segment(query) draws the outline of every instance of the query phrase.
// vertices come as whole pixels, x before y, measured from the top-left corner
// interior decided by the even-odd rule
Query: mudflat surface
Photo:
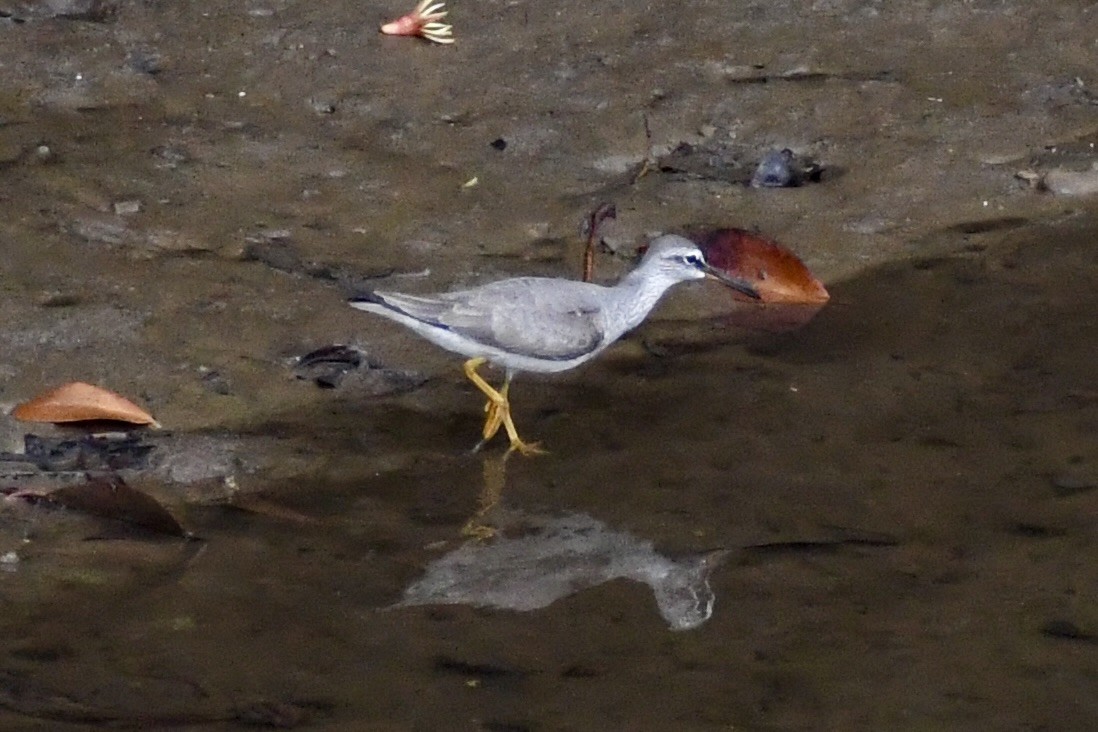
[[[1098,141],[1096,6],[1087,3],[971,2],[481,2],[450,5],[457,42],[448,48],[376,34],[378,24],[411,8],[389,4],[277,2],[0,2],[0,250],[0,398],[8,406],[70,379],[100,383],[146,405],[167,429],[141,437],[154,447],[148,465],[125,476],[169,507],[196,539],[153,538],[9,497],[0,516],[3,664],[0,668],[0,720],[5,728],[229,729],[247,725],[342,729],[1091,729],[1098,714],[1096,283],[1098,198],[1083,193]],[[513,391],[518,427],[552,451],[539,459],[466,454],[478,435],[483,400],[462,378],[456,358],[343,303],[355,286],[428,292],[520,273],[576,277],[581,261],[580,222],[605,200],[619,208],[596,277],[613,281],[636,246],[653,233],[709,225],[754,228],[794,249],[831,289],[832,302],[800,332],[755,332],[729,326],[726,293],[700,284],[672,291],[650,322],[594,363],[558,378],[519,377]],[[586,550],[561,539],[544,576],[569,579],[576,592],[528,612],[456,605],[391,606],[440,559],[466,547],[469,523],[498,529],[486,545],[521,547],[562,516],[585,516]],[[707,579],[713,615],[687,630],[672,630],[657,601],[661,568],[724,549]],[[333,342],[361,348],[373,365],[326,390],[294,375],[295,358]],[[743,184],[765,153],[782,147],[819,166],[820,178],[795,188],[755,189]],[[6,452],[48,428],[3,419]],[[5,491],[28,480],[6,470]]]

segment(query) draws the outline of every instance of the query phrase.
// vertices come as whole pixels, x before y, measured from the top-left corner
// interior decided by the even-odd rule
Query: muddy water
[[[1096,376],[1095,199],[1039,192],[1014,174],[1091,167],[1096,140],[1094,7],[1079,2],[759,3],[479,3],[452,7],[458,43],[447,49],[375,36],[374,25],[405,7],[334,3],[0,3],[0,248],[0,396],[9,404],[70,378],[99,382],[144,402],[169,429],[155,438],[156,469],[128,476],[173,508],[197,539],[144,538],[78,514],[7,503],[0,517],[3,651],[0,715],[4,728],[231,728],[247,724],[363,729],[973,729],[1090,729],[1098,715]],[[518,425],[552,451],[534,461],[464,453],[478,431],[479,401],[448,356],[344,305],[344,285],[431,289],[518,272],[574,276],[579,266],[578,222],[604,199],[620,211],[607,243],[627,251],[648,233],[700,223],[757,227],[795,249],[831,287],[833,302],[802,332],[748,334],[709,317],[718,293],[683,287],[640,332],[578,373],[515,383]],[[388,608],[462,546],[471,521],[518,557],[549,525],[557,552],[539,566],[574,593],[526,613],[456,604]],[[324,391],[292,376],[292,358],[327,343],[355,343],[385,368],[417,371],[427,385],[398,395],[369,378]],[[728,550],[706,579],[715,605],[692,630],[675,631],[655,597],[674,567],[712,549]],[[779,146],[822,164],[822,182],[790,190],[754,191],[727,177]],[[518,585],[500,561],[491,586],[532,598],[547,585]],[[17,447],[27,426],[5,423],[5,450]],[[604,256],[598,273],[609,280],[625,265]]]
[[[833,288],[834,304],[799,334],[753,336],[737,344],[714,322],[707,337],[682,341],[653,328],[573,378],[522,382],[515,391],[521,424],[553,449],[548,456],[507,461],[499,503],[477,519],[490,527],[502,516],[582,513],[671,557],[722,546],[734,551],[709,577],[716,600],[712,617],[694,630],[672,632],[641,582],[577,583],[578,593],[528,613],[453,605],[385,609],[438,558],[464,544],[461,532],[499,469],[499,454],[461,454],[477,426],[477,398],[454,379],[427,388],[427,396],[386,399],[368,406],[336,401],[275,419],[287,462],[308,464],[291,478],[251,475],[249,482],[266,482],[260,507],[191,506],[185,518],[201,541],[82,541],[103,531],[70,516],[64,523],[33,513],[8,519],[8,543],[25,534],[19,568],[0,576],[5,595],[3,703],[7,728],[107,720],[138,728],[232,726],[248,721],[356,728],[745,728],[836,729],[1088,728],[1096,716],[1096,535],[1098,395],[1094,389],[1096,221],[1089,217],[1006,236],[970,236],[953,254],[878,267]],[[384,472],[366,457],[356,464],[343,452],[400,452],[397,442],[416,457]],[[450,404],[449,391],[462,392],[458,411],[431,403]]]

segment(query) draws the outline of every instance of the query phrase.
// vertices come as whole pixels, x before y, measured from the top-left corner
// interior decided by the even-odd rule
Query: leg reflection
[[[506,480],[506,463],[513,450],[509,450],[501,455],[486,455],[482,456],[483,482],[478,498],[478,506],[476,511],[465,524],[461,531],[462,536],[474,538],[480,541],[487,541],[496,535],[496,529],[486,517],[500,503]]]

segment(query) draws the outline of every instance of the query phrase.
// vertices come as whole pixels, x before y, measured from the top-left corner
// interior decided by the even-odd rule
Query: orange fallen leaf
[[[793,252],[774,241],[741,229],[728,228],[706,231],[692,236],[702,249],[709,264],[731,275],[744,279],[756,289],[763,303],[796,303],[821,305],[827,302],[830,296],[825,287]],[[736,294],[737,298],[747,301],[747,297]]]
[[[96,420],[118,421],[141,425],[148,425],[159,428],[159,424],[150,414],[119,394],[82,382],[71,382],[18,405],[12,412],[13,417],[22,421],[61,423]]]

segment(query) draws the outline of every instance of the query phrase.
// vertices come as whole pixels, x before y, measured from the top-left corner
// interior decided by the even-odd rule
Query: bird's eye
[[[683,261],[687,264],[693,266],[700,266],[702,263],[701,259],[699,256],[691,254],[683,257]]]

